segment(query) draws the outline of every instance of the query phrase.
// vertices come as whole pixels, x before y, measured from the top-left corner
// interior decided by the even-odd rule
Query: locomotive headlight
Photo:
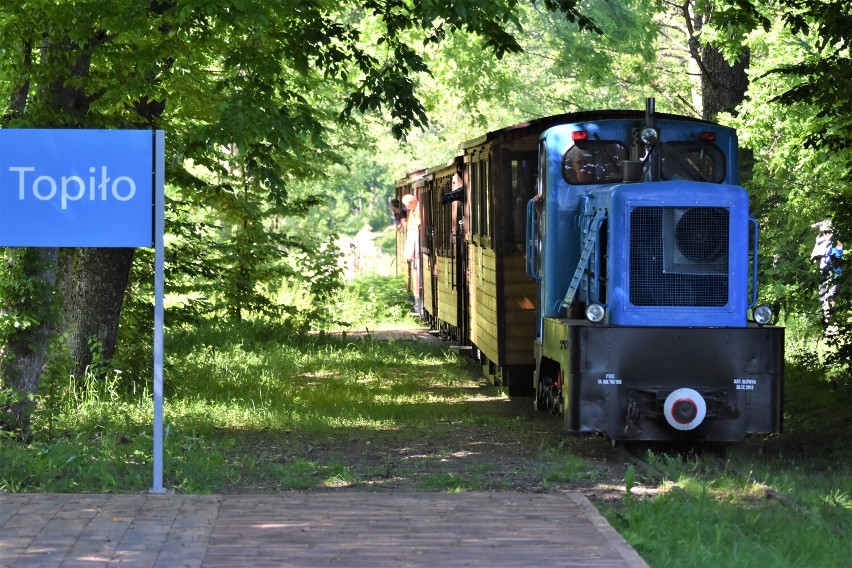
[[[654,145],[658,141],[659,137],[659,133],[655,128],[651,127],[646,127],[641,130],[640,135],[643,143],[647,145]]]
[[[771,308],[767,305],[762,304],[753,308],[753,318],[756,323],[760,325],[764,325],[770,323],[773,318],[773,313]]]
[[[602,321],[605,315],[605,308],[599,304],[593,303],[588,305],[585,311],[586,316],[589,321],[596,323]]]

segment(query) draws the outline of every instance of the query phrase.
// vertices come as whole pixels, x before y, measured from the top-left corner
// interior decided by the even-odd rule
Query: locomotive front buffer
[[[548,319],[544,321],[546,342],[537,345],[541,352],[536,358],[544,362],[537,380],[542,383],[536,404],[548,405],[551,412],[562,415],[568,431],[604,433],[612,440],[658,441],[662,440],[732,442],[741,440],[749,435],[781,432],[783,369],[783,328],[752,325],[742,328],[619,327],[594,324],[587,320]],[[556,394],[548,400],[547,392]]]

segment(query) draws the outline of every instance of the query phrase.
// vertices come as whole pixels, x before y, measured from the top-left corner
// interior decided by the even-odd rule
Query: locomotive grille
[[[630,215],[629,299],[634,306],[678,306],[719,307],[728,304],[729,209],[719,207],[661,207],[643,206],[634,208]]]

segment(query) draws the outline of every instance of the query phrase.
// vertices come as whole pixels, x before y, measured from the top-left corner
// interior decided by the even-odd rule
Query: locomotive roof
[[[581,111],[548,116],[533,119],[488,132],[476,138],[463,142],[460,147],[460,153],[444,164],[428,168],[419,169],[409,173],[403,178],[397,181],[397,184],[425,182],[427,177],[442,169],[452,166],[465,150],[495,140],[503,142],[514,140],[538,132],[542,132],[551,126],[589,121],[626,119],[640,121],[646,118],[646,112],[641,110],[607,109],[605,110]],[[666,113],[654,113],[653,118],[658,119],[667,119],[717,125],[707,121],[689,116]]]
[[[471,148],[496,139],[510,140],[525,136],[536,131],[543,131],[552,125],[600,120],[624,119],[643,120],[646,116],[645,111],[635,110],[614,110],[581,111],[548,116],[530,120],[489,132],[481,136],[467,141],[462,144],[463,149]],[[706,121],[692,117],[665,113],[654,113],[653,118],[658,119],[671,119],[683,121],[690,121],[699,123],[712,124]]]
[[[394,181],[397,186],[415,182],[420,179],[426,176],[428,172],[428,168],[423,168],[407,173],[404,177]]]
[[[460,167],[461,163],[462,154],[458,154],[445,163],[434,167],[421,169],[410,172],[404,177],[396,181],[396,185],[402,185],[408,183],[414,183],[415,185],[419,182],[425,182],[429,180],[433,174],[443,170],[455,167]]]

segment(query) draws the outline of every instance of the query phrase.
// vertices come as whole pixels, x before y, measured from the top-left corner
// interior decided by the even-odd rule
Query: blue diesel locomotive
[[[537,409],[562,416],[568,431],[603,433],[613,441],[731,442],[749,435],[782,431],[783,329],[771,324],[771,309],[757,303],[757,222],[749,215],[748,194],[738,183],[738,145],[733,129],[687,117],[655,113],[652,99],[644,111],[609,111],[576,113],[534,121],[485,135],[464,145],[464,154],[446,166],[416,172],[416,181],[402,179],[398,190],[417,193],[421,204],[420,258],[410,264],[423,316],[441,335],[478,359],[492,382],[509,387],[510,393],[531,392]],[[516,275],[521,270],[529,278],[522,284]]]

